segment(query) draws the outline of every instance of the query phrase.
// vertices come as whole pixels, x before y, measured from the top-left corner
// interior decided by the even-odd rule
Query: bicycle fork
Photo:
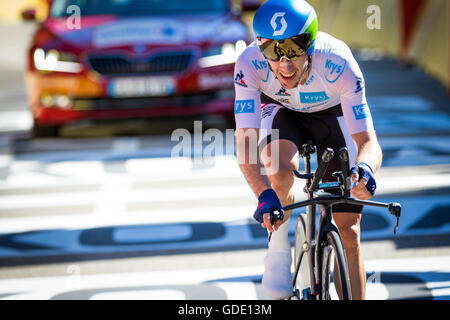
[[[314,269],[316,282],[315,289],[315,294],[319,297],[319,301],[323,296],[323,276],[324,268],[328,268],[330,266],[324,264],[323,250],[328,244],[326,237],[326,233],[333,230],[339,232],[337,227],[332,217],[331,208],[330,206],[318,205],[319,211],[319,226],[318,230],[314,258],[315,256],[315,264]]]
[[[323,241],[327,232],[333,229],[337,231],[338,229],[333,220],[330,207],[328,206],[319,205],[319,226],[317,234],[317,238],[314,238],[315,234],[315,206],[307,206],[307,219],[306,224],[310,227],[306,229],[306,240],[302,247],[296,266],[293,279],[293,287],[295,287],[297,278],[302,260],[307,258],[310,266],[309,271],[310,287],[305,289],[300,292],[301,296],[305,299],[321,299],[323,283],[322,275],[324,266],[322,254],[323,252],[323,247],[329,245]]]
[[[316,279],[319,278],[315,268],[316,264],[316,260],[315,258],[316,254],[315,225],[315,206],[306,206],[306,228],[305,241],[302,246],[299,256],[296,262],[296,267],[293,278],[292,283],[293,289],[296,285],[296,280],[300,271],[301,262],[308,258],[309,270],[309,287],[302,289],[302,292],[299,292],[301,297],[306,300],[315,299],[318,293],[318,288]],[[295,296],[296,292],[293,293]]]

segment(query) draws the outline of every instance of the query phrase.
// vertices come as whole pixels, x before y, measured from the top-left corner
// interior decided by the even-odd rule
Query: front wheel
[[[298,299],[308,299],[310,294],[306,294],[311,287],[310,280],[310,271],[309,266],[308,255],[306,249],[306,214],[300,214],[297,219],[297,222],[295,232],[294,260],[294,274],[295,278],[294,282],[294,291],[296,294]]]
[[[338,270],[334,270],[333,277],[334,286],[337,292],[337,294],[341,300],[352,300],[347,260],[341,237],[338,232],[333,230],[328,232],[325,237],[326,243],[322,250],[322,285],[321,296],[322,300],[331,300],[330,289],[331,272],[330,267],[333,261],[332,257],[334,256],[336,260],[335,266],[337,266]]]

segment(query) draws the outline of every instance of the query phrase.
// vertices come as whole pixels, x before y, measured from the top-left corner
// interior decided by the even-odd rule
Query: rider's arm
[[[261,81],[249,57],[255,48],[250,46],[241,55],[237,60],[235,67],[235,92],[236,94],[234,111],[236,123],[236,151],[239,164],[241,170],[250,187],[258,199],[258,205],[253,217],[270,231],[274,230],[271,225],[270,218],[270,213],[274,208],[282,213],[281,204],[275,192],[272,188],[269,180],[263,169],[264,168],[259,156],[259,130],[261,122],[261,106],[259,86]],[[282,216],[276,228],[282,223]]]
[[[350,133],[358,148],[358,154],[354,163],[351,168],[352,180],[354,183],[352,190],[352,194],[356,197],[363,200],[369,199],[374,195],[376,188],[376,183],[373,174],[378,170],[381,165],[382,159],[382,152],[377,139],[369,106],[368,105],[365,93],[365,84],[363,75],[349,48],[345,46],[340,51],[337,59],[341,58],[345,66],[340,78],[336,82],[340,95],[341,104],[345,122]]]
[[[263,174],[264,167],[257,156],[255,162],[254,152],[254,148],[250,146],[256,141],[254,137],[257,137],[259,129],[255,128],[249,128],[245,129],[241,128],[236,130],[236,152],[240,168],[248,184],[258,199],[258,203],[257,208],[253,216],[255,220],[262,224],[260,225],[272,232],[278,229],[283,220],[282,215],[273,227],[270,218],[270,213],[273,207],[282,212],[282,206],[275,192],[272,188],[267,175]]]
[[[341,104],[345,122],[350,134],[357,145],[358,149],[358,154],[355,163],[364,162],[369,165],[374,173],[381,165],[382,157],[381,149],[378,143],[369,106],[366,98],[364,77],[357,62],[354,58],[348,46],[344,45],[336,52],[335,58],[339,64],[344,66],[342,73],[335,83],[340,95]]]
[[[250,57],[252,48],[249,48],[241,54],[237,60],[235,66],[235,106],[234,110],[236,125],[236,152],[239,165],[242,172],[249,185],[257,197],[264,191],[271,187],[267,176],[261,174],[263,166],[260,160],[258,148],[260,121],[260,104],[261,106],[259,87],[260,80],[251,62]]]
[[[355,164],[351,169],[351,173],[353,184],[351,192],[356,198],[363,200],[370,199],[375,193],[376,187],[376,183],[374,175],[381,165],[382,159],[382,150],[378,143],[376,135],[374,130],[373,130],[353,134],[352,136],[358,147],[358,155],[356,159]]]
[[[263,174],[263,166],[259,158],[258,154],[254,154],[254,152],[258,153],[256,148],[254,148],[254,144],[258,142],[259,129],[255,128],[242,128],[236,130],[236,152],[239,165],[242,172],[247,182],[257,198],[263,191],[271,188],[270,182],[267,176]]]
[[[376,134],[374,130],[357,133],[352,135],[352,137],[356,143],[358,148],[358,155],[355,162],[356,163],[364,162],[368,164],[374,173],[380,168],[382,161],[382,151],[380,146],[378,142]]]

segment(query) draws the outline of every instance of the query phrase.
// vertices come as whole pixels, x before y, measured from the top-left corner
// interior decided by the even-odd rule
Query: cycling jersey
[[[310,74],[305,84],[292,89],[284,89],[270,68],[268,62],[260,51],[255,42],[249,45],[239,57],[235,65],[235,116],[237,129],[242,128],[260,128],[262,115],[261,93],[274,100],[283,107],[297,112],[312,113],[325,110],[340,104],[345,122],[350,134],[366,131],[373,130],[373,125],[369,107],[366,100],[365,93],[364,79],[361,71],[348,46],[343,42],[323,32],[319,32],[311,59],[312,59]]]
[[[259,147],[262,151],[266,145],[271,142],[278,139],[288,140],[295,144],[300,151],[304,143],[311,141],[316,147],[317,162],[326,148],[332,148],[335,152],[343,147],[347,148],[349,156],[349,163],[354,164],[358,153],[356,142],[352,139],[343,119],[342,109],[340,105],[312,113],[297,112],[284,107],[277,103],[269,103],[264,105],[262,111],[261,130],[259,140]],[[323,177],[322,181],[327,182],[336,181],[336,177],[333,177],[333,172],[340,171],[341,166],[339,157],[335,155],[331,160]],[[361,205],[340,204],[332,206],[332,212],[348,212],[361,213],[362,209]],[[339,190],[334,191],[332,189],[329,193],[340,194]],[[278,131],[273,134],[273,130]]]

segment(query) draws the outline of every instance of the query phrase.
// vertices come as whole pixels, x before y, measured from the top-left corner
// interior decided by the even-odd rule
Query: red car
[[[235,59],[251,39],[248,29],[233,6],[231,0],[147,0],[91,0],[87,1],[67,0],[52,0],[47,18],[39,27],[34,35],[28,54],[28,63],[26,75],[26,88],[34,120],[34,135],[57,135],[60,126],[83,120],[126,119],[212,114],[233,116],[233,71]],[[22,15],[26,20],[34,19],[29,10]],[[253,9],[259,2],[252,1],[247,4],[247,9]]]

